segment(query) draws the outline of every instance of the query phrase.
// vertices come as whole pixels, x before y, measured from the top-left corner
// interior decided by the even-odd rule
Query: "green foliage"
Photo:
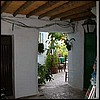
[[[43,53],[44,51],[44,44],[42,43],[38,43],[38,51],[39,53]]]
[[[57,41],[61,40],[62,36],[63,38],[64,36],[65,35],[58,32],[51,32],[50,34],[49,32],[48,39],[51,38],[51,41],[53,37],[54,40],[58,40]]]
[[[70,51],[72,46],[72,40],[76,41],[75,40],[74,38],[69,39],[71,40],[66,39],[64,42],[66,45],[66,49],[67,47],[68,51]]]
[[[59,54],[63,56],[63,57],[68,56],[68,51],[66,47],[65,43],[61,43],[61,46],[59,43],[59,48],[57,48],[58,55]]]
[[[55,67],[58,67],[60,62],[59,59],[57,52],[55,51],[53,55],[53,63]]]
[[[46,58],[45,64],[47,68],[48,66],[49,70],[52,65],[53,67],[52,60],[52,55],[48,54]]]
[[[57,52],[57,50],[59,47],[58,41],[59,41],[65,38],[64,36],[66,35],[58,32],[54,33],[56,32],[52,32],[50,33],[49,33],[48,37],[49,41],[48,39],[49,43],[48,41],[49,45],[48,47],[50,48],[47,50],[47,54],[46,61],[45,63],[48,68],[54,67],[58,67],[60,62]],[[61,51],[64,52],[64,51],[66,48],[66,46],[62,49],[65,49]],[[64,56],[66,55],[65,53]],[[47,42],[47,41],[46,40],[46,42]]]
[[[53,77],[50,71],[44,63],[44,65],[38,64],[38,75],[39,79],[38,80],[38,84],[46,84],[46,81],[50,81],[54,78]]]
[[[57,47],[58,41],[60,41],[63,37],[64,39],[64,34],[62,34],[58,32],[50,32],[48,36],[48,39],[50,39],[45,42],[50,41],[48,42],[49,46],[49,49],[53,50],[51,49],[56,49]]]
[[[48,53],[46,59],[45,63],[46,65],[49,69],[52,67],[58,67],[59,61],[60,63],[59,58],[56,51],[54,51],[53,54]]]

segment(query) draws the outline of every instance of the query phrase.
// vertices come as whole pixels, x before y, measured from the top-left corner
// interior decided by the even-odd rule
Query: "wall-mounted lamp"
[[[85,21],[84,22],[82,25],[84,29],[85,34],[86,33],[95,32],[96,30],[96,24],[95,20],[89,19],[88,19]]]

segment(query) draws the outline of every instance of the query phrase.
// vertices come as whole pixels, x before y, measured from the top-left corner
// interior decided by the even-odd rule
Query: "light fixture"
[[[84,22],[82,25],[85,33],[95,32],[96,30],[96,24],[95,20],[93,20],[89,18],[90,19],[88,19],[85,21]]]

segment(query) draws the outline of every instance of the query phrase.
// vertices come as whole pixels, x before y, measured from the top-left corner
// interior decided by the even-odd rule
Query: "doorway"
[[[84,68],[84,90],[87,90],[89,86],[91,83],[89,79],[91,79],[91,75],[93,71],[93,67],[92,67],[96,58],[97,51],[96,47],[97,48],[96,40],[97,41],[96,33],[87,33],[89,34],[85,34],[84,40],[85,38],[84,47],[84,56],[85,54],[84,59],[84,65],[85,63]]]
[[[65,58],[65,55],[69,56],[68,55],[68,50],[67,52],[66,47],[64,41],[64,37],[62,38],[61,39],[57,41],[57,46],[59,46],[58,50],[57,48],[57,53],[59,58],[61,67],[59,67],[57,75],[58,74],[65,74],[60,76],[64,77],[62,78],[65,83],[68,82],[68,57]],[[49,46],[50,45],[48,40],[51,40],[47,37],[49,36],[49,32],[40,32],[39,35],[39,41],[38,39],[39,43],[43,43],[44,45],[44,52],[40,54],[38,54],[38,63],[43,65],[44,64],[45,64],[47,50]],[[67,32],[66,34],[62,32],[53,32],[56,33],[65,34],[66,36]],[[67,69],[64,69],[65,68]]]
[[[1,68],[0,66],[1,72],[1,88],[5,88],[6,95],[8,96],[12,96],[13,95],[13,91],[12,82],[13,81],[12,78],[12,70],[13,72],[12,67],[12,36],[8,35],[1,35]]]

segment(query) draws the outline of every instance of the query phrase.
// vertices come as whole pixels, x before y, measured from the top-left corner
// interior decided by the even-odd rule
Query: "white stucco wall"
[[[11,27],[13,26],[11,24],[1,20],[1,34],[12,34],[13,33]]]
[[[17,98],[21,97],[34,95],[38,93],[38,81],[37,74],[38,74],[37,70],[38,66],[37,67],[38,53],[38,33],[41,31],[49,31],[47,32],[53,31],[72,32],[73,30],[69,28],[62,28],[58,26],[52,26],[47,28],[37,29],[39,30],[32,28],[25,28],[14,25],[14,29],[12,32],[12,24],[10,24],[6,22],[1,20],[1,34],[9,34],[14,36],[14,77],[14,90],[15,98]],[[22,18],[13,18],[12,15],[8,14],[2,14],[2,16],[12,16],[6,18],[17,20],[15,21],[20,21],[28,25],[35,26],[41,26],[52,23],[53,22],[47,21],[42,21],[34,19]]]
[[[97,17],[96,15],[97,19],[96,22],[97,20],[97,71],[96,84],[96,98],[99,99],[99,72],[100,74],[99,69],[99,33],[100,35],[99,28],[99,1],[96,1],[96,11]]]
[[[15,85],[14,83],[15,89],[15,96],[16,98],[26,96],[34,95],[38,93],[38,88],[37,73],[38,47],[38,34],[40,31],[45,32],[66,32],[71,32],[73,31],[72,28],[62,28],[59,26],[55,25],[50,27],[44,28],[42,28],[38,30],[31,28],[24,28],[16,26],[14,27],[14,31],[12,32],[11,28],[11,24],[8,23],[1,20],[1,34],[13,34],[14,36],[14,79]],[[77,24],[76,30],[74,34],[69,34],[69,38],[70,38],[74,37],[76,41],[73,41],[73,47],[71,51],[69,51],[68,61],[69,75],[69,84],[73,87],[75,87],[79,89],[83,89],[83,85],[84,61],[84,37],[82,25],[80,24],[84,23],[82,21]],[[17,20],[23,22],[28,25],[37,26],[42,26],[47,24],[54,23],[51,21],[46,21],[35,19],[22,18],[18,18]],[[4,15],[6,15],[5,13]]]
[[[30,29],[16,28],[14,34],[15,34],[14,37],[15,58],[15,95],[16,97],[20,97],[34,95],[38,93],[38,88],[37,83],[38,85],[37,76],[37,66],[38,68],[37,63],[37,47],[38,31],[36,30]]]
[[[37,83],[38,85],[37,74],[37,51],[38,53],[37,49],[38,37],[38,32],[37,30],[21,28],[22,27],[15,27],[13,33],[11,30],[11,26],[10,24],[3,21],[1,21],[1,34],[6,35],[13,35],[14,37],[14,85],[15,89],[14,87],[15,98],[19,98],[20,97],[34,95],[38,93],[38,87]]]
[[[81,23],[82,25],[82,22],[78,22],[78,24],[76,24],[77,28],[76,26],[76,30],[74,34],[70,34],[68,35],[69,39],[71,38],[75,38],[75,41],[72,42],[73,46],[71,51],[69,51],[68,60],[68,64],[69,78],[69,84],[74,87],[82,90],[83,88],[83,79],[84,65],[84,33]]]

